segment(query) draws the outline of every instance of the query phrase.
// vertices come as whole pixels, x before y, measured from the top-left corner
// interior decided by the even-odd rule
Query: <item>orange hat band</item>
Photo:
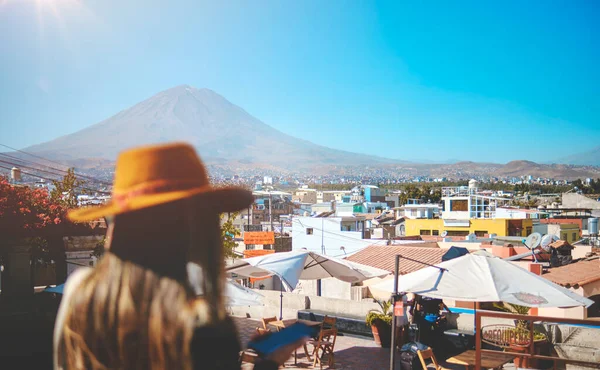
[[[205,187],[208,188],[208,185],[200,185],[200,182],[196,179],[191,179],[187,180],[160,180],[147,183],[141,184],[132,190],[125,192],[113,191],[112,199],[122,208],[127,208],[130,199],[146,195],[155,195],[163,193],[178,191],[184,191],[192,189],[201,189]]]

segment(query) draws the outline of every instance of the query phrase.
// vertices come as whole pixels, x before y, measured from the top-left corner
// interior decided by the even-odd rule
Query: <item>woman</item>
[[[222,295],[224,287],[223,267],[224,263],[220,229],[219,213],[236,211],[248,207],[253,201],[251,193],[239,188],[214,188],[210,186],[204,167],[192,147],[182,143],[138,148],[121,153],[117,162],[112,201],[105,206],[75,210],[69,214],[73,221],[87,221],[110,216],[107,253],[94,269],[79,269],[68,279],[55,328],[55,369],[239,369],[240,347],[233,322],[226,316]],[[301,345],[301,341],[280,349],[255,365],[255,369],[275,369],[291,356],[294,349]],[[186,265],[191,261],[202,266],[202,298],[197,298],[188,280]]]

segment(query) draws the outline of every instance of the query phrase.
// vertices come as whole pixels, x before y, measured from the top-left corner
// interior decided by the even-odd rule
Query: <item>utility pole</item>
[[[326,254],[325,250],[324,241],[324,218],[325,217],[321,216],[322,221],[321,234],[322,238],[322,242],[321,251],[324,256]],[[322,294],[322,283],[321,279],[318,279],[317,282],[317,296],[321,296]]]
[[[274,231],[273,226],[272,209],[272,193],[270,189],[269,192],[269,213],[270,225],[271,231]]]
[[[320,217],[322,218],[322,225],[321,229],[322,241],[321,251],[324,256],[326,254],[325,250],[324,241],[324,217]]]

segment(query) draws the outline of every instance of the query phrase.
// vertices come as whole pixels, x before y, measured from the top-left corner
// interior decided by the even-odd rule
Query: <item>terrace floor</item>
[[[336,341],[334,353],[335,353],[335,365],[331,369],[354,369],[358,370],[375,369],[389,369],[390,354],[390,350],[381,348],[371,339],[346,335],[339,335]],[[239,317],[233,317],[234,321],[238,328],[240,339],[244,349],[250,337],[255,334],[257,327],[261,326],[261,322],[258,320]],[[298,352],[297,365],[294,365],[293,356],[285,365],[285,369],[301,369],[312,368],[312,362],[309,362],[301,348]],[[442,362],[439,364],[447,368],[464,370],[464,366],[458,366]],[[505,369],[514,369],[513,363],[505,365]],[[243,365],[243,369],[251,369],[253,365]],[[325,364],[323,369],[330,369]],[[396,368],[400,368],[399,361]],[[398,362],[399,356],[396,357]]]

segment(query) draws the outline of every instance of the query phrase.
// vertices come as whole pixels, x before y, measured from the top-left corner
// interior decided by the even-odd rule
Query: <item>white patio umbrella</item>
[[[433,298],[446,299],[475,302],[504,302],[531,307],[561,307],[590,306],[594,302],[546,279],[505,260],[496,257],[485,251],[478,251],[437,264],[436,267],[427,267],[412,273],[400,276],[398,280],[398,291],[412,293]],[[376,289],[393,293],[394,279],[383,281],[373,286]]]
[[[280,278],[286,290],[291,291],[296,288],[299,280],[314,280],[332,277],[351,283],[358,282],[372,278],[388,275],[389,271],[384,270],[308,251],[293,251],[289,252],[274,253],[240,260],[226,267],[226,273],[249,277],[258,278],[276,275]],[[282,307],[282,300],[283,294],[281,294],[280,304]],[[280,318],[282,308],[280,306]]]
[[[384,270],[333,257],[322,255],[314,252],[304,251],[293,251],[289,252],[274,253],[255,257],[241,259],[226,267],[226,273],[231,274],[236,274],[241,276],[258,278],[275,275],[281,278],[287,290],[294,290],[300,280],[313,280],[333,277],[343,281],[354,283],[375,277],[389,275],[389,271]]]
[[[263,300],[264,296],[252,290],[241,285],[233,280],[227,279],[224,295],[225,297],[227,306],[259,306],[263,305]],[[200,295],[202,294],[201,273],[201,267],[194,263],[188,263],[187,267],[189,280],[196,294]]]

